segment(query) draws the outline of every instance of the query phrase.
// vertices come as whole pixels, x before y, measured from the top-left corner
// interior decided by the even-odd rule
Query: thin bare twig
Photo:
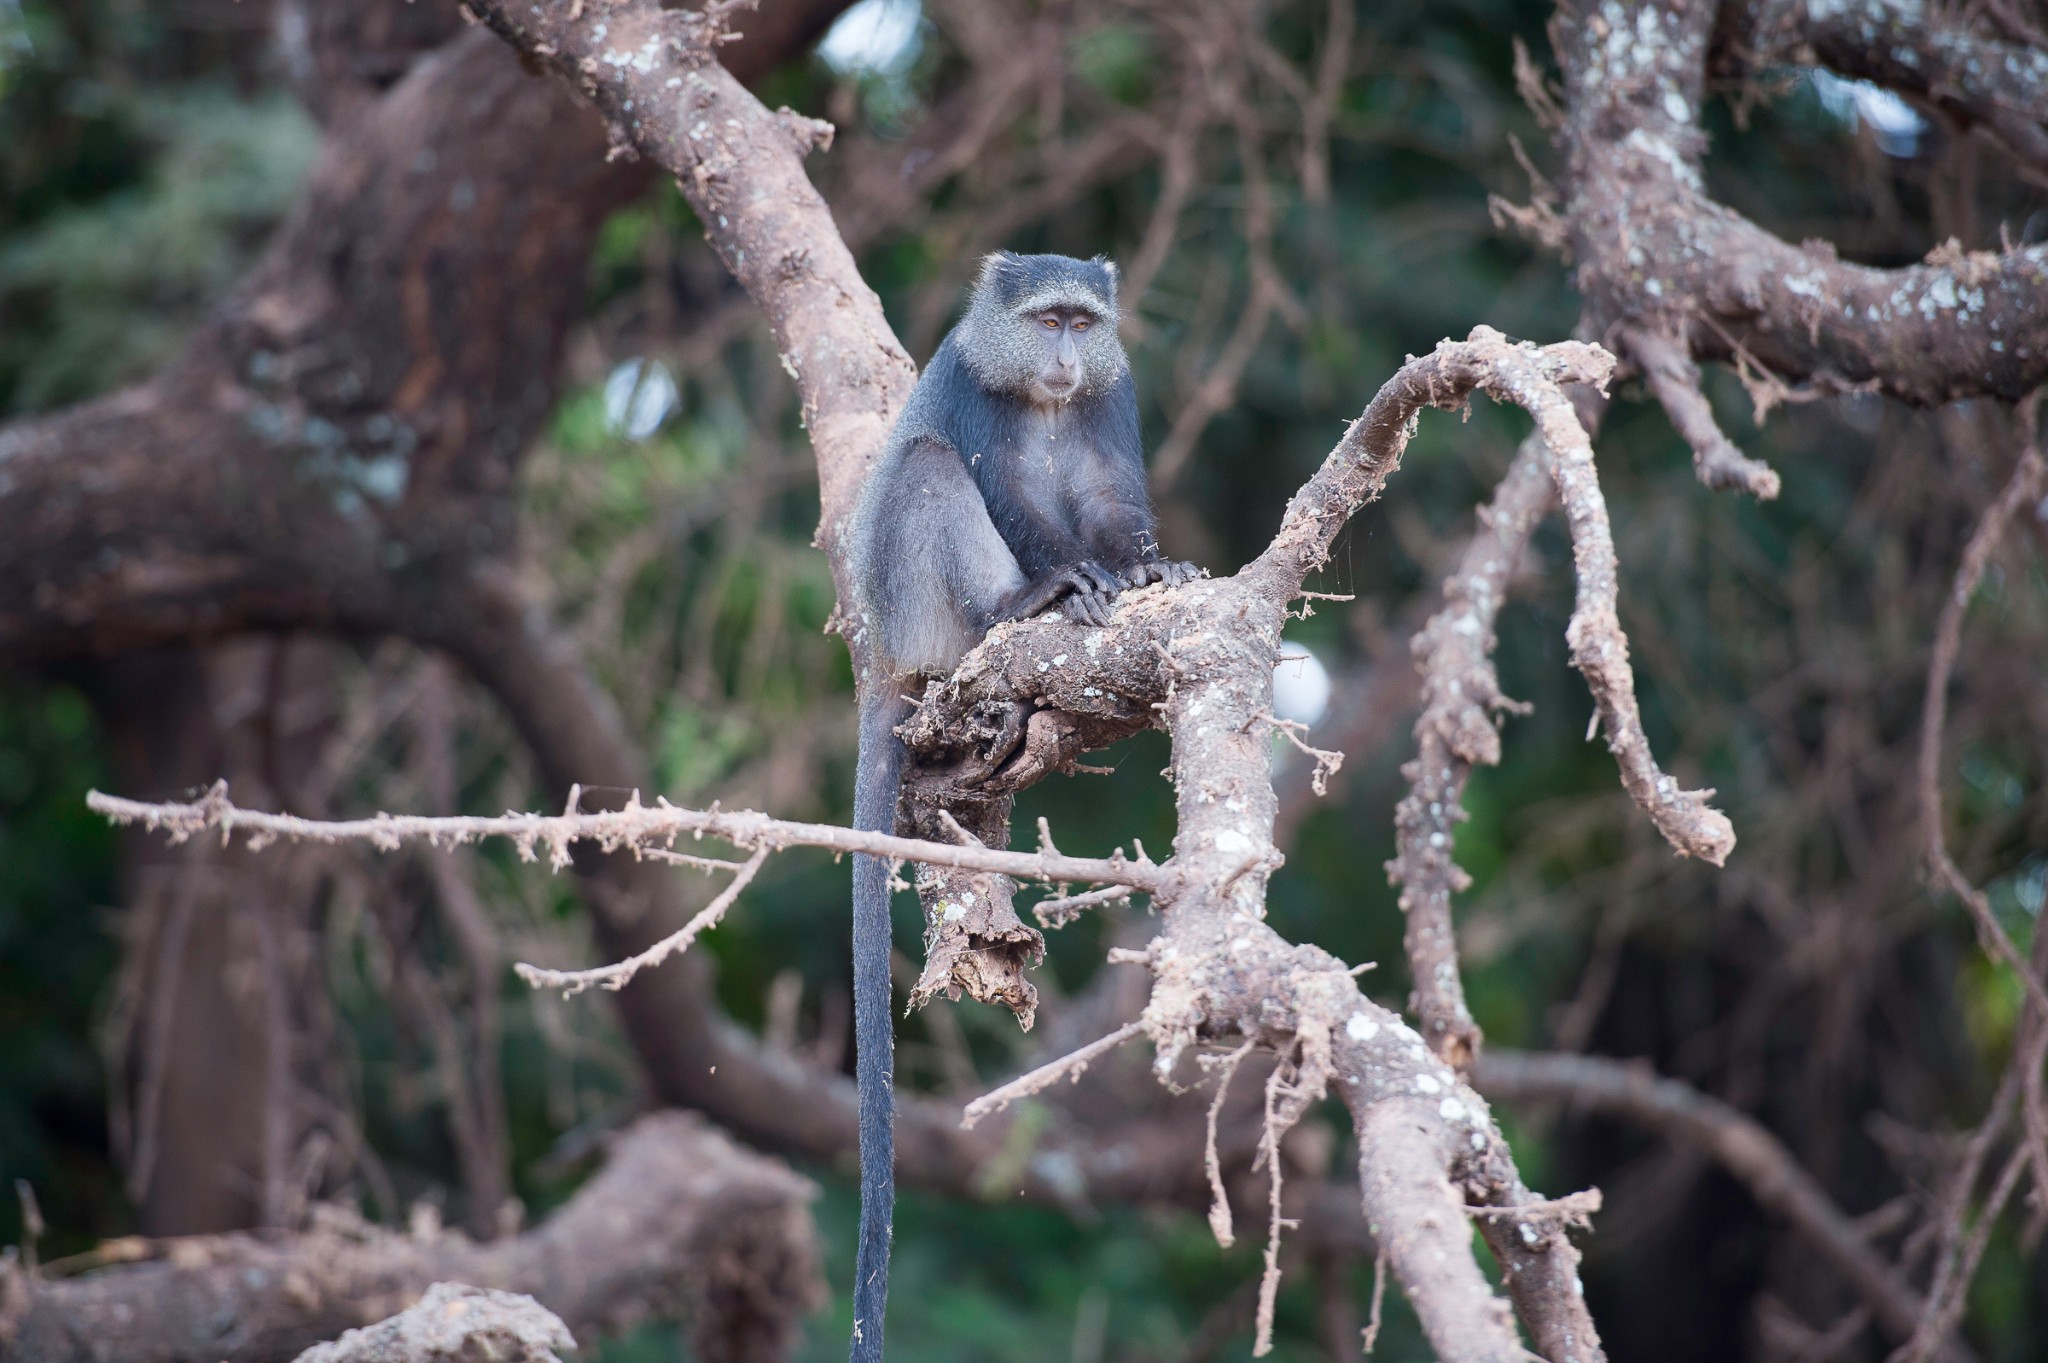
[[[678,837],[713,837],[745,848],[774,850],[812,845],[839,853],[863,852],[900,861],[956,867],[1036,880],[1117,883],[1152,892],[1167,880],[1160,865],[1123,858],[1077,858],[1054,853],[1024,853],[863,832],[837,826],[780,820],[752,811],[688,810],[659,799],[653,807],[640,804],[636,793],[621,810],[553,815],[521,814],[437,817],[381,814],[369,819],[319,820],[241,809],[228,800],[225,783],[218,783],[201,801],[149,803],[89,792],[87,806],[118,824],[138,823],[165,831],[175,843],[209,829],[218,829],[224,842],[240,832],[256,848],[280,839],[329,844],[364,842],[385,851],[410,841],[451,848],[488,837],[510,838],[524,860],[538,860],[537,849],[546,848],[553,868],[567,868],[572,845],[587,841],[605,852],[666,846]]]
[[[1081,894],[1040,900],[1031,907],[1041,926],[1049,930],[1064,926],[1080,916],[1083,911],[1112,903],[1127,901],[1134,891],[1128,885],[1112,885]]]
[[[1216,1089],[1207,1111],[1204,1156],[1205,1171],[1211,1191],[1211,1202],[1208,1217],[1210,1228],[1220,1247],[1228,1249],[1234,1244],[1234,1226],[1228,1194],[1223,1183],[1218,1152],[1218,1124],[1220,1113],[1236,1071],[1256,1045],[1256,1040],[1247,1040],[1228,1055],[1216,1060],[1215,1065],[1220,1071]],[[1205,1063],[1212,1058],[1204,1056]]]
[[[564,997],[571,997],[597,984],[614,991],[624,988],[641,969],[658,966],[671,955],[686,950],[699,934],[716,925],[763,865],[772,849],[762,846],[740,867],[725,888],[681,929],[643,951],[620,962],[596,968],[568,971],[541,968],[521,961],[514,966],[515,972],[534,989],[562,989]]]
[[[1065,1075],[1076,1082],[1092,1061],[1145,1031],[1143,1021],[1132,1021],[1111,1033],[1031,1071],[968,1103],[963,1111],[961,1126],[970,1129],[982,1118],[1000,1111],[1014,1101],[1041,1091]]]
[[[1959,649],[1964,613],[2013,516],[2039,499],[2047,472],[2036,431],[2031,433],[2005,489],[1987,510],[1968,541],[1952,587],[1939,617],[1925,695],[1918,767],[1923,833],[1928,863],[1933,876],[1961,898],[1972,918],[1981,942],[2015,971],[2034,1003],[2048,1013],[2048,992],[1999,922],[1987,896],[1962,873],[1948,851],[1943,828],[1943,806],[1940,784],[1941,755],[1947,710],[1947,690]],[[2030,428],[2039,403],[2030,398],[2022,415],[2023,424]]]

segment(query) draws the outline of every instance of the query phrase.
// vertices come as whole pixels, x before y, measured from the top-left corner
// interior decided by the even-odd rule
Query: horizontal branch
[[[605,1167],[543,1225],[515,1238],[480,1244],[458,1233],[401,1234],[333,1215],[299,1235],[210,1235],[161,1242],[111,1241],[98,1255],[113,1266],[71,1277],[34,1276],[11,1263],[0,1267],[0,1293],[10,1330],[0,1353],[41,1363],[164,1363],[285,1360],[318,1342],[399,1312],[437,1282],[453,1281],[531,1295],[587,1343],[651,1318],[690,1316],[696,1356],[710,1361],[779,1358],[822,1293],[809,1205],[815,1188],[778,1161],[744,1150],[694,1116],[671,1112],[644,1118],[613,1140]]]
[[[1473,1084],[1493,1099],[1510,1102],[1559,1101],[1574,1111],[1603,1113],[1645,1126],[1704,1151],[1742,1183],[1761,1206],[1784,1219],[1821,1256],[1837,1269],[1868,1305],[1886,1332],[1901,1341],[1911,1336],[1923,1308],[1922,1299],[1871,1246],[1856,1226],[1770,1131],[1741,1111],[1680,1081],[1657,1075],[1647,1064],[1591,1056],[1491,1050],[1484,1054],[1473,1069]]]
[[[1150,891],[1164,887],[1169,872],[1147,859],[1073,857],[1056,853],[1026,853],[892,836],[830,825],[781,820],[754,811],[684,810],[659,797],[655,806],[640,805],[637,791],[623,809],[558,815],[446,816],[378,815],[362,820],[317,820],[238,808],[229,800],[223,782],[197,802],[142,802],[90,791],[87,806],[117,824],[137,824],[166,833],[175,844],[206,830],[219,829],[224,841],[239,833],[256,849],[278,840],[331,844],[362,842],[386,852],[411,841],[446,849],[494,836],[511,840],[524,860],[534,861],[543,847],[554,870],[571,865],[570,847],[589,842],[604,852],[670,850],[677,837],[714,838],[751,850],[772,852],[799,845],[1007,875],[1022,879],[1119,884]]]

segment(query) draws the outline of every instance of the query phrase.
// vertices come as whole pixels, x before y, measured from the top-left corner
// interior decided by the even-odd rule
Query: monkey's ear
[[[1124,281],[1124,273],[1116,267],[1116,263],[1107,256],[1098,256],[1086,263],[1102,267],[1102,271],[1110,277],[1110,303],[1116,303],[1116,287]]]
[[[1021,263],[1020,258],[1009,250],[1000,250],[990,253],[982,259],[977,275],[975,291],[987,290],[995,286],[1015,267]]]

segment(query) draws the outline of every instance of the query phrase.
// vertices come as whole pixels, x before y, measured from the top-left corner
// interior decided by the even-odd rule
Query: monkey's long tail
[[[853,967],[861,1209],[856,1265],[851,1363],[882,1363],[894,1193],[893,1146],[893,1026],[891,1013],[889,860],[857,853],[853,873]],[[853,826],[862,831],[894,833],[904,750],[894,730],[910,709],[886,680],[861,698]]]

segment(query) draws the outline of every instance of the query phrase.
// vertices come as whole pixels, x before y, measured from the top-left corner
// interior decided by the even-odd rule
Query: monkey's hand
[[[1157,582],[1172,587],[1194,580],[1201,575],[1200,569],[1189,561],[1148,560],[1138,563],[1125,574],[1128,585],[1134,588]]]

